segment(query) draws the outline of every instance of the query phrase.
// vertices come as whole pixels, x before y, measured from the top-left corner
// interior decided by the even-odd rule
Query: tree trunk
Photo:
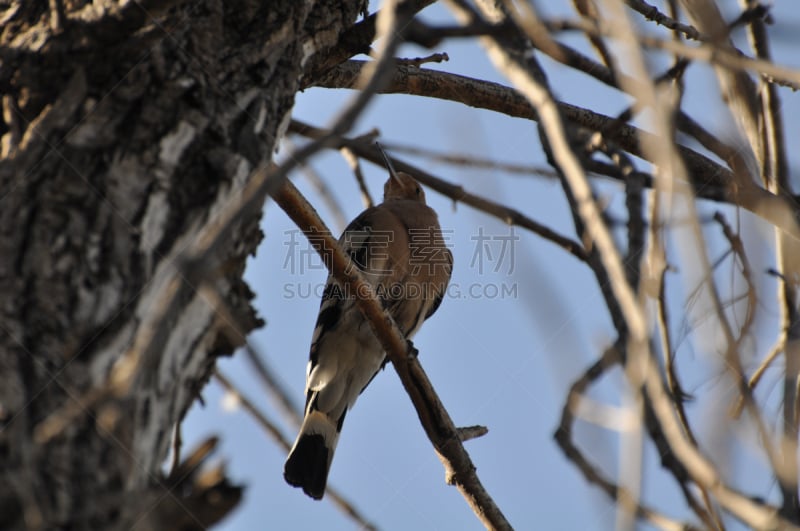
[[[196,279],[184,280],[185,294],[138,363],[128,386],[115,388],[108,383],[120,360],[131,354],[135,339],[153,325],[150,317],[166,287],[159,275],[180,266],[182,253],[226,202],[240,193],[254,167],[268,161],[287,123],[306,58],[334,44],[365,6],[365,1],[205,0],[190,2],[52,0],[48,2],[13,2],[0,16],[0,83],[3,111],[0,174],[0,490],[0,528],[122,529],[169,526],[156,520],[158,500],[168,497],[158,479],[174,430],[209,377],[217,356],[230,354],[243,340],[231,338],[214,303],[199,294]],[[213,261],[211,283],[244,333],[261,324],[250,304],[252,293],[242,279],[246,258],[260,242],[257,216],[242,220]]]

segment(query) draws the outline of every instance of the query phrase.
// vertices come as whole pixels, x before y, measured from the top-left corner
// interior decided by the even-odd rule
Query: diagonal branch
[[[290,182],[286,181],[272,196],[275,201],[305,234],[313,233],[315,238],[322,241],[320,246],[315,245],[327,267],[340,283],[348,288],[348,292],[358,294],[356,302],[387,354],[416,409],[422,425],[445,468],[447,483],[456,486],[481,522],[489,528],[498,529],[511,529],[510,524],[482,484],[476,473],[476,469],[462,444],[460,434],[416,358],[411,354],[408,343],[391,316],[381,305],[371,285],[366,282],[347,254],[342,251],[339,245],[311,205]]]
[[[233,395],[246,411],[283,450],[288,452],[292,444],[284,437],[280,429],[269,419],[263,413],[247,396],[242,393],[230,379],[217,369],[213,375],[226,391]],[[342,494],[335,487],[327,486],[326,493],[332,502],[358,525],[359,529],[374,531],[378,528],[366,519],[364,515]]]
[[[391,81],[378,92],[384,94],[391,93],[408,94],[459,102],[471,107],[485,109],[516,117],[539,121],[538,114],[522,94],[513,88],[501,84],[442,71],[412,68],[402,65],[395,65]],[[679,146],[700,195],[708,199],[727,200],[728,188],[733,181],[733,176],[730,170],[721,166],[686,146]],[[338,66],[316,81],[315,86],[329,88],[353,88],[366,62],[353,60]],[[565,103],[558,103],[559,111],[573,123],[595,131],[606,129],[615,122],[614,118],[586,109]],[[639,157],[645,157],[639,141],[640,137],[651,137],[657,142],[656,136],[626,124],[615,129],[609,139],[627,151]]]
[[[679,144],[676,147],[686,167],[690,181],[676,181],[676,185],[691,183],[694,192],[698,197],[737,205],[768,221],[792,238],[800,240],[800,230],[793,214],[793,202],[787,198],[775,195],[749,181],[746,174],[739,176],[739,166],[736,174],[693,150]],[[379,92],[410,94],[459,102],[472,107],[482,108],[521,118],[539,120],[538,114],[527,100],[516,89],[499,84],[444,72],[395,65],[393,76]],[[608,139],[635,156],[649,160],[641,143],[660,143],[660,136],[629,125],[622,125]],[[566,103],[557,103],[558,111],[570,122],[595,131],[603,130],[615,122],[614,118]],[[350,61],[334,68],[315,85],[328,88],[353,88],[365,63],[357,61]]]
[[[446,182],[421,169],[393,158],[389,158],[397,169],[411,174],[423,184],[452,199],[469,205],[476,209],[496,217],[511,225],[515,225],[529,230],[558,245],[580,260],[585,260],[586,254],[582,245],[552,230],[546,226],[535,221],[517,210],[507,207],[466,191],[463,187]],[[356,140],[351,140],[337,135],[334,140],[336,147],[348,147],[357,155],[379,165],[383,166],[383,159],[380,153],[372,144]],[[312,138],[320,138],[326,135],[326,131],[303,123],[294,119],[290,125],[290,131]]]

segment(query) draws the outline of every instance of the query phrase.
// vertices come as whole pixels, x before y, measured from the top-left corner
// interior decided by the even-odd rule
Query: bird
[[[383,306],[387,309],[415,352],[411,339],[425,321],[437,311],[446,293],[453,267],[453,255],[447,247],[436,212],[426,204],[424,189],[410,174],[395,171],[390,160],[379,146],[389,170],[389,177],[384,186],[383,202],[365,210],[348,225],[339,239],[339,243],[366,280],[372,286]],[[318,317],[314,328],[306,374],[306,402],[302,426],[284,464],[284,478],[290,486],[299,487],[311,498],[318,500],[323,498],[333,456],[346,414],[362,392],[387,362],[386,353],[356,304],[355,297],[330,274],[322,295]]]

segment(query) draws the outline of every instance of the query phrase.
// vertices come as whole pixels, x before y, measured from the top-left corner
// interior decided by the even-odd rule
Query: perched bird
[[[367,209],[351,222],[338,241],[372,287],[409,341],[425,320],[437,310],[445,293],[452,270],[452,254],[445,244],[436,213],[426,205],[424,190],[409,174],[395,172],[388,158],[384,155],[391,174],[384,187],[384,199],[381,204]],[[324,496],[328,473],[345,416],[360,394],[386,362],[386,354],[355,302],[355,294],[349,293],[331,274],[327,279],[312,340],[306,378],[306,405],[302,427],[285,463],[284,476],[289,484],[300,488],[315,500]]]

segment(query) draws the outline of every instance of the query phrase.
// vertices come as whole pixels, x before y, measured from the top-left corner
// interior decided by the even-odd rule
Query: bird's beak
[[[378,141],[374,143],[381,153],[384,159],[390,174],[390,176],[395,182],[399,184],[400,180],[396,171],[391,161],[382,147]]]

